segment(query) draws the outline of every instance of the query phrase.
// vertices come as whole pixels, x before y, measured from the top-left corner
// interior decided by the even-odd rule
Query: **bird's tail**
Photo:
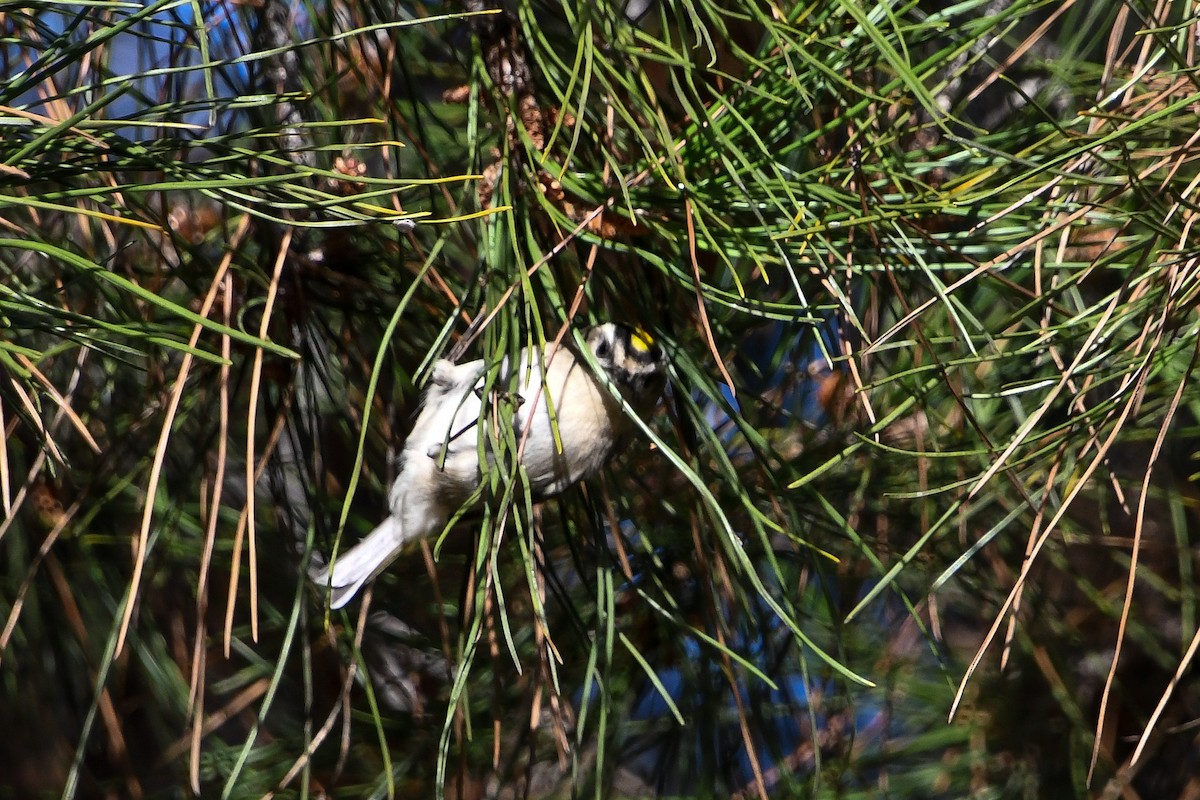
[[[317,587],[329,586],[331,590],[330,607],[335,610],[347,604],[365,583],[383,571],[399,553],[405,541],[399,519],[395,516],[390,516],[355,546],[337,556],[333,561],[332,574],[327,566],[311,576]]]

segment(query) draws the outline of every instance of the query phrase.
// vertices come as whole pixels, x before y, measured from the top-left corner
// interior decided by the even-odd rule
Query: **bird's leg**
[[[517,407],[522,406],[526,401],[524,397],[520,394],[500,389],[493,389],[494,396],[498,399],[511,401]],[[474,390],[477,397],[482,400],[484,395],[484,387],[478,385]]]

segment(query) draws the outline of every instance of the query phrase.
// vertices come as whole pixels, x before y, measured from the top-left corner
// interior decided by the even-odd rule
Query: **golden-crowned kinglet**
[[[544,354],[527,348],[521,352],[516,377],[517,398],[513,398],[513,426],[532,493],[539,498],[553,495],[596,473],[632,430],[633,424],[606,383],[610,383],[636,413],[643,417],[653,411],[664,388],[666,376],[664,353],[645,332],[608,322],[588,330],[585,343],[604,372],[600,378],[566,344]],[[444,360],[436,362],[421,410],[403,450],[401,466],[389,496],[391,515],[357,545],[336,557],[332,566],[312,576],[318,586],[331,586],[331,608],[344,606],[362,585],[385,569],[406,545],[441,532],[452,513],[470,498],[481,482],[478,433],[487,369],[483,360],[456,365]],[[495,385],[502,390],[510,385],[507,363]]]

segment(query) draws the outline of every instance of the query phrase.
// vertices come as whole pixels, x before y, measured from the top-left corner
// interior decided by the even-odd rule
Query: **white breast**
[[[585,364],[576,361],[569,351],[561,350],[550,364],[540,398],[527,412],[524,406],[517,416],[516,427],[520,436],[528,426],[529,432],[522,460],[535,492],[541,495],[557,494],[575,483],[593,475],[600,469],[611,454],[619,426],[624,420],[619,407],[605,388],[598,384]]]
[[[552,358],[543,383],[541,358],[530,362],[528,351],[523,351],[518,368],[518,390],[522,399],[516,410],[513,427],[534,495],[551,496],[596,473],[611,455],[615,442],[628,428],[619,405],[569,350],[560,347]],[[405,446],[406,468],[401,478],[422,476],[418,483],[436,490],[439,501],[453,508],[467,499],[480,483],[478,424],[485,380],[483,361],[459,365],[437,364],[424,407]],[[397,482],[392,494],[393,508],[397,508],[409,490]],[[503,376],[497,383],[498,390],[507,385]]]

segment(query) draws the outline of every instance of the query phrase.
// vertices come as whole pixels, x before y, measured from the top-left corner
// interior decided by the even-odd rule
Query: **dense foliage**
[[[1194,244],[1200,90],[1194,69],[1200,30],[1193,3],[664,0],[467,3],[159,3],[36,3],[0,8],[0,632],[0,797],[128,795],[545,796],[1063,797],[1176,796],[1197,780],[1199,694],[1189,676],[1198,636],[1195,575],[1199,251]],[[436,358],[501,358],[609,318],[642,326],[671,354],[671,384],[661,410],[602,477],[541,505],[524,492],[511,426],[497,414],[483,504],[399,561],[349,613],[328,611],[307,572],[382,519],[396,456]]]

